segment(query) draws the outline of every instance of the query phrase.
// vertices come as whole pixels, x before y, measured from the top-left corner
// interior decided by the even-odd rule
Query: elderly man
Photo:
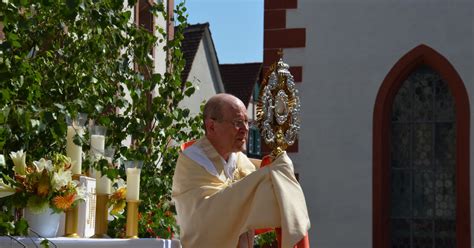
[[[259,169],[260,164],[251,161],[241,152],[245,150],[248,131],[248,121],[246,107],[238,98],[228,94],[218,94],[209,99],[204,108],[204,118],[205,136],[183,151],[179,156],[173,180],[173,196],[176,206],[181,233],[180,238],[184,248],[212,248],[216,247],[231,248],[238,247],[240,237],[253,229],[281,227],[282,236],[281,245],[285,248],[292,247],[304,238],[310,226],[305,200],[300,186],[295,178],[292,163],[288,156],[284,153],[273,160],[270,165]]]

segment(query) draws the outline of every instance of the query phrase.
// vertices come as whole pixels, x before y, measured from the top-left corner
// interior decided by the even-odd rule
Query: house
[[[217,54],[214,45],[208,23],[196,24],[187,26],[184,31],[184,39],[182,42],[182,51],[186,61],[184,69],[181,76],[183,82],[190,81],[196,89],[195,93],[190,97],[185,98],[179,105],[190,109],[191,115],[195,115],[200,113],[200,107],[202,103],[217,93],[225,92],[224,87],[219,69],[219,64]]]
[[[453,247],[472,247],[473,187],[470,157],[474,152],[470,147],[472,123],[469,98],[474,94],[474,37],[473,18],[474,2],[462,0],[444,1],[378,1],[264,0],[264,73],[278,58],[278,49],[283,48],[284,61],[290,65],[300,93],[302,109],[302,123],[297,150],[290,154],[305,194],[312,224],[309,234],[312,246],[322,248]]]
[[[219,64],[217,53],[215,49],[208,22],[203,24],[193,24],[188,26],[184,31],[184,39],[182,42],[182,49],[186,63],[183,71],[181,75],[183,82],[189,81],[197,88],[195,93],[190,97],[183,100],[179,105],[190,109],[191,115],[195,115],[201,112],[200,107],[206,100],[216,94],[225,92],[234,95],[241,100],[247,107],[251,123],[249,134],[249,141],[247,145],[248,155],[252,157],[261,157],[260,140],[260,136],[257,128],[253,121],[256,117],[256,107],[255,103],[258,98],[258,88],[261,76],[262,63],[258,62],[252,63],[228,64]]]

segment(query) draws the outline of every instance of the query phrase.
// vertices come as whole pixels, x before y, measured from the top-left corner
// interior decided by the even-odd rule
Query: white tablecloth
[[[59,248],[81,248],[85,247],[98,248],[130,248],[128,247],[137,248],[181,248],[179,240],[175,240],[153,239],[149,238],[143,239],[104,239],[82,238],[68,238],[61,237],[57,238],[51,238],[47,239],[52,242]],[[2,236],[0,239],[0,248],[11,248],[24,247],[13,240],[10,237]],[[41,240],[34,238],[31,239],[27,237],[14,237],[23,243],[27,247],[36,247],[34,241],[39,247],[39,243]],[[50,245],[51,248],[54,248],[54,245]]]

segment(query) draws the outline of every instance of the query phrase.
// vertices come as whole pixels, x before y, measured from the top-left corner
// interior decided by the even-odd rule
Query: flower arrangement
[[[126,185],[123,179],[118,179],[114,184],[114,190],[109,199],[108,204],[110,210],[110,214],[118,219],[124,211],[124,209],[126,206],[126,192],[127,190]]]
[[[53,154],[51,159],[42,158],[38,161],[30,163],[26,163],[26,152],[21,150],[16,152],[11,152],[10,156],[13,162],[13,178],[6,174],[0,173],[4,179],[0,178],[0,197],[13,196],[20,206],[29,208],[33,212],[40,213],[50,208],[55,212],[64,212],[86,198],[86,191],[85,187],[79,185],[78,181],[73,180],[71,169],[72,166],[70,158],[58,153]]]

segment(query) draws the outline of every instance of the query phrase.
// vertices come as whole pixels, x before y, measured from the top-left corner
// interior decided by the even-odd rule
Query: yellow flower
[[[126,188],[124,187],[122,187],[118,189],[111,195],[108,205],[112,207],[111,208],[110,214],[116,216],[122,213],[126,205]]]
[[[74,202],[74,200],[75,194],[68,194],[70,195],[61,196],[57,196],[53,198],[53,202],[54,206],[58,209],[64,210],[64,211],[70,208]]]
[[[113,205],[112,210],[110,212],[111,215],[117,215],[121,213],[124,209],[126,205],[126,201],[120,201]]]
[[[124,199],[125,199],[126,195],[126,188],[124,187],[122,188],[121,188],[117,190],[111,195],[111,199],[117,201]]]

